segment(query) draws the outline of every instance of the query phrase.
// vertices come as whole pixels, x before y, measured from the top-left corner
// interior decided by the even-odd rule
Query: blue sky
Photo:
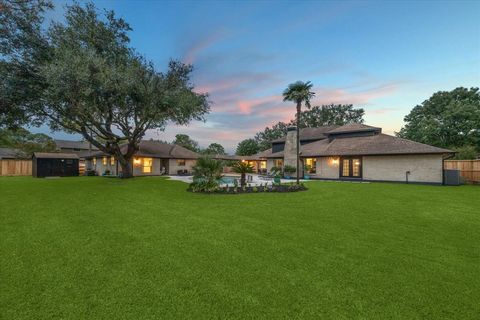
[[[351,103],[366,110],[366,123],[382,127],[386,133],[392,134],[401,128],[404,116],[415,106],[439,90],[450,90],[460,86],[480,86],[480,1],[336,1],[191,1],[95,1],[97,7],[111,9],[129,22],[133,29],[130,35],[132,46],[155,63],[159,70],[164,70],[170,57],[194,64],[193,80],[198,91],[209,92],[213,107],[205,123],[195,121],[186,127],[168,126],[163,133],[152,129],[146,137],[171,141],[176,133],[187,133],[204,147],[212,142],[219,142],[232,152],[238,142],[279,121],[287,121],[294,116],[294,105],[282,102],[281,93],[288,84],[297,80],[312,81],[316,92],[315,105],[331,103]],[[57,8],[51,18],[61,17],[63,2],[56,2]],[[55,137],[69,137],[56,132]]]

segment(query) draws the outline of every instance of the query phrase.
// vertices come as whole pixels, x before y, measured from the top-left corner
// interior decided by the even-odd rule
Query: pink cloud
[[[248,114],[252,113],[252,109],[255,108],[257,109],[263,105],[274,102],[278,101],[282,101],[282,97],[277,95],[278,96],[271,96],[253,99],[247,100],[243,100],[236,102],[236,104],[240,112],[244,114]]]
[[[217,32],[217,33],[212,34],[207,37],[201,38],[195,43],[190,47],[188,49],[184,56],[183,61],[183,62],[187,64],[191,64],[195,62],[196,61],[199,54],[204,50],[212,46],[217,42],[221,40],[225,36],[221,33]]]

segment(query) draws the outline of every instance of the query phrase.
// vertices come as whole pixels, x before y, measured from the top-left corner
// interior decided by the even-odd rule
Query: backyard
[[[101,319],[206,318],[253,319],[261,318],[386,319],[390,318],[421,319],[478,319],[480,295],[480,188],[473,186],[450,187],[373,183],[309,182],[307,192],[283,194],[208,195],[188,193],[186,183],[153,177],[126,180],[85,177],[50,179],[35,179],[27,177],[0,178],[0,319]]]

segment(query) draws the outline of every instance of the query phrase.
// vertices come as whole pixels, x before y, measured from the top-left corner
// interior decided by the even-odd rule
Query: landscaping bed
[[[202,190],[196,189],[190,185],[187,191],[196,193],[219,194],[231,194],[254,193],[273,193],[277,192],[279,193],[294,192],[305,191],[309,189],[303,184],[295,185],[297,184],[272,184],[257,186],[246,186],[242,187],[236,186],[220,186],[216,188],[209,191]]]

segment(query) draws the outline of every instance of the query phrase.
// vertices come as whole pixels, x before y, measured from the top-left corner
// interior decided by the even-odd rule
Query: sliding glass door
[[[339,165],[340,173],[340,177],[353,178],[362,178],[362,158],[360,157],[341,157],[340,166]]]

